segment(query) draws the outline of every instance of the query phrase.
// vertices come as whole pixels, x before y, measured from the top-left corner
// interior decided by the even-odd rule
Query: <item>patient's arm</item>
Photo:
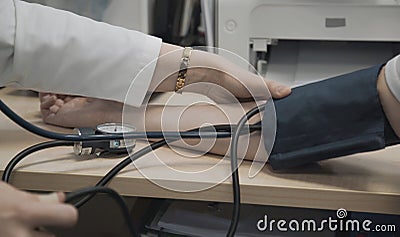
[[[41,106],[41,110],[44,121],[51,124],[61,124],[65,127],[94,127],[98,124],[109,122],[121,122],[122,114],[122,104],[112,101],[91,98],[79,97],[75,97],[44,93],[40,93]],[[254,107],[254,103],[244,103],[240,106],[236,104],[226,104],[218,106],[208,105],[196,105],[188,108],[177,106],[163,106],[151,105],[147,106],[145,117],[146,122],[145,126],[147,131],[176,131],[178,127],[182,131],[196,128],[204,124],[220,124],[237,123],[240,118],[249,110]],[[209,147],[196,147],[198,149],[220,155],[225,155],[229,146],[230,139],[219,139],[217,144],[209,149]],[[260,144],[260,132],[252,133],[249,151],[245,156],[252,160]],[[137,121],[130,121],[138,127],[143,127],[143,120],[140,118],[143,112],[141,108],[135,108],[131,107],[129,112],[132,118],[137,118]],[[193,139],[184,141],[190,144],[197,144],[198,140]],[[262,145],[258,155],[266,156]],[[250,122],[257,122],[261,119],[257,117]],[[187,147],[183,144],[174,144],[178,146]],[[175,117],[181,114],[180,118]]]
[[[396,139],[390,127],[399,128],[400,105],[390,93],[389,89],[385,87],[384,70],[379,71],[379,67],[374,67],[305,86],[293,90],[293,95],[276,102],[278,122],[276,141],[272,152],[271,161],[272,167],[283,168],[298,165],[309,162],[360,152],[381,149],[387,145],[398,143],[400,139]],[[195,106],[182,115],[184,123],[182,128],[189,129],[188,125],[193,124],[198,126],[202,124],[199,120],[202,114],[212,123],[224,120],[224,116],[213,107],[199,107]],[[259,143],[260,134],[253,134],[251,147],[245,157],[249,159],[253,158],[255,149]],[[226,140],[224,143],[218,142],[215,148],[211,152],[225,154],[229,144]],[[233,106],[229,114],[237,119],[243,115],[239,106]],[[166,127],[176,128],[174,123],[175,119],[167,120]],[[385,114],[387,114],[390,125],[385,126]],[[174,114],[171,110],[171,115],[165,117],[169,118]],[[151,123],[158,123],[159,118]],[[260,156],[266,155],[259,152]],[[247,147],[242,145],[241,149]],[[246,108],[252,107],[247,105]]]
[[[255,103],[247,102],[249,103],[235,104],[211,105],[210,104],[194,105],[189,107],[179,106],[169,106],[165,107],[159,106],[150,106],[146,113],[146,131],[176,131],[179,126],[180,131],[185,131],[189,130],[210,124],[216,125],[227,124],[236,124],[245,113],[255,107]],[[261,134],[259,130],[251,134],[250,137],[242,136],[239,140],[239,156],[246,159],[252,160],[255,158],[267,157],[264,146],[260,141]],[[199,139],[185,139],[184,142],[175,142],[173,145],[189,149],[193,149],[204,152],[207,152],[219,155],[226,155],[230,144],[230,138],[217,139],[215,145],[211,146],[206,142],[198,147]],[[257,115],[250,120],[250,123],[258,123],[261,117]]]
[[[396,132],[397,136],[400,137],[400,104],[393,95],[387,85],[385,78],[384,68],[383,68],[380,73],[378,77],[377,87],[382,106],[390,124],[395,132]]]

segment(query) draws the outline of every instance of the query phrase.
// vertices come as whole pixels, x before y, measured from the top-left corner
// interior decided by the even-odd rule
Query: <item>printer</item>
[[[215,42],[217,47],[225,49],[239,55],[242,60],[222,51],[218,52],[243,67],[249,67],[247,62],[251,63],[262,76],[293,86],[346,73],[381,63],[400,53],[400,0],[245,0],[218,0],[215,4]]]

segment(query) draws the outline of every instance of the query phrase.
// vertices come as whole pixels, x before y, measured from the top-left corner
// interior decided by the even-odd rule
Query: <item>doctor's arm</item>
[[[183,51],[183,47],[162,43],[160,39],[138,32],[96,21],[64,11],[16,0],[5,0],[0,2],[0,85],[6,86],[10,85],[42,91],[65,94],[85,96],[123,102],[129,87],[133,96],[129,102],[133,106],[140,106],[148,92],[157,91],[161,92],[174,91]],[[186,85],[201,82],[207,82],[219,85],[230,91],[238,98],[245,99],[250,97],[250,90],[255,96],[266,97],[261,88],[270,87],[274,96],[282,97],[290,93],[290,88],[271,81],[253,80],[255,76],[231,63],[220,56],[205,52],[194,50],[190,58],[190,66],[195,68],[188,73]],[[197,92],[208,94],[209,88],[199,86]],[[207,70],[212,67],[217,70]],[[241,83],[234,78],[240,78]]]

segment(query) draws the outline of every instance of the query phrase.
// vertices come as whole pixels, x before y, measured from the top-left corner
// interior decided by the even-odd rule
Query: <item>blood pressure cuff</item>
[[[285,98],[274,101],[277,120],[277,126],[275,142],[269,158],[270,163],[273,169],[285,169],[331,158],[357,153],[381,149],[388,145],[396,144],[400,142],[388,122],[383,111],[377,92],[377,77],[382,66],[373,67],[299,87],[293,89],[291,95]],[[264,140],[271,129],[267,120],[270,116],[264,114],[262,123]],[[268,108],[264,111],[268,114]]]

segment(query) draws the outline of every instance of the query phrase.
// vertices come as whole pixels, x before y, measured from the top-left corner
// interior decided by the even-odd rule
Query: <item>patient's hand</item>
[[[94,127],[98,124],[109,122],[120,122],[122,114],[122,103],[92,98],[78,97],[45,93],[40,93],[40,107],[42,116],[45,123],[66,127]]]
[[[217,106],[201,104],[187,107],[183,106],[168,106],[150,105],[146,107],[145,120],[145,130],[150,131],[175,131],[178,129],[182,131],[192,129],[207,124],[219,124],[236,123],[244,114],[247,111],[255,106],[253,103],[245,103],[240,105],[236,104],[228,104]],[[66,127],[94,127],[99,124],[107,122],[121,122],[122,112],[123,105],[121,103],[99,99],[42,93],[40,94],[41,108],[44,122],[55,125]],[[207,151],[216,154],[225,155],[230,143],[229,139],[219,139],[215,146],[208,148],[200,147],[195,146],[194,150]],[[256,133],[251,136],[250,148],[244,157],[250,159],[254,158],[255,154],[258,150],[260,139],[260,134]],[[143,120],[140,119],[143,114],[143,108],[137,108],[129,107],[129,112],[140,116],[130,116],[130,118],[137,118],[138,121],[132,121],[139,131],[143,129]],[[186,140],[187,144],[196,145],[199,141],[196,139]],[[187,148],[185,144],[173,144],[175,145]],[[260,118],[255,118],[254,122]],[[259,154],[264,155],[264,153]]]

